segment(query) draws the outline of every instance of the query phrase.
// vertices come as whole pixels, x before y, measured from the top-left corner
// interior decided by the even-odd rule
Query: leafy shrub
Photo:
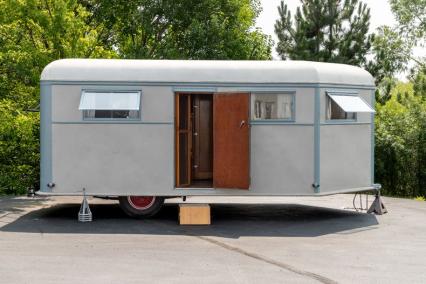
[[[30,113],[19,111],[13,103],[7,100],[1,100],[0,105],[0,194],[20,194],[25,193],[28,187],[38,188],[39,172],[39,141],[38,137],[39,129],[39,113]]]
[[[382,184],[384,194],[395,196],[411,197],[420,196],[426,196],[426,103],[424,99],[424,91],[418,88],[417,84],[398,82],[390,93],[389,99],[383,105],[379,103],[376,104],[377,114],[375,123],[376,125],[376,155],[375,159],[376,171],[376,181]]]

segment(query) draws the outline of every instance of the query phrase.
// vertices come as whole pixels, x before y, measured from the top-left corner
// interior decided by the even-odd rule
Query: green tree
[[[39,172],[39,114],[27,110],[36,109],[39,101],[39,80],[42,69],[50,62],[57,59],[68,57],[115,57],[115,52],[98,43],[98,31],[85,24],[90,14],[85,8],[76,1],[70,0],[29,0],[23,1],[9,0],[0,2],[0,57],[0,189],[0,193],[22,193],[30,186],[37,188]]]
[[[29,185],[37,188],[39,171],[39,114],[27,111],[37,107],[39,100],[39,82],[40,74],[44,67],[53,60],[70,57],[77,58],[158,58],[227,59],[270,59],[272,40],[253,25],[261,9],[257,0],[182,0],[178,1],[164,0],[122,0],[112,1],[88,0],[0,0],[0,180],[0,193],[23,193]]]
[[[86,25],[86,21],[89,15],[85,8],[76,1],[70,0],[51,0],[47,1],[35,0],[20,1],[16,0],[0,1],[1,17],[0,15],[0,98],[9,98],[24,108],[34,107],[38,101],[38,88],[39,76],[43,68],[50,62],[57,59],[69,57],[109,57],[114,56],[114,51],[106,50],[103,46],[98,44],[97,31]]]
[[[373,37],[368,34],[370,19],[370,11],[365,4],[357,0],[302,0],[302,6],[297,8],[294,18],[288,9],[285,1],[281,1],[281,5],[278,7],[279,17],[275,24],[275,31],[279,40],[277,47],[277,51],[282,59],[309,60],[315,61],[343,63],[360,66],[366,64],[366,55],[370,48]]]
[[[399,24],[399,28],[407,35],[411,36],[411,39],[418,40],[423,40],[426,35],[426,0],[390,0],[391,8]]]
[[[426,196],[426,133],[426,67],[423,66],[419,68],[416,74],[413,79],[413,87],[414,93],[419,99],[419,109],[418,114],[419,130],[418,137],[419,143],[417,146],[418,158],[417,177],[418,183],[418,187],[422,193],[425,198]]]
[[[415,58],[412,53],[413,47],[418,44],[423,45],[426,32],[426,0],[390,0],[392,10],[398,23],[396,27],[381,26],[379,29],[372,46],[372,52],[375,58],[368,65],[368,70],[375,76],[377,85],[386,77],[390,78],[401,72],[407,71],[408,63],[411,61],[423,68],[426,67],[425,59]]]
[[[18,106],[9,100],[0,100],[0,180],[0,193],[13,194],[25,193],[26,189],[30,187],[37,187],[38,183],[39,157],[39,143],[38,139],[39,127],[38,113],[27,113],[18,110]]]
[[[426,196],[426,68],[425,59],[413,58],[412,49],[415,45],[424,44],[424,37],[426,33],[426,0],[390,0],[391,8],[399,25],[394,28],[383,27],[373,45],[374,59],[372,72],[378,80],[376,128],[376,180],[382,184],[386,194],[411,197]],[[393,78],[399,71],[406,71],[406,66],[410,60],[416,64],[408,78],[411,82],[405,83],[398,82]]]
[[[426,170],[424,166],[426,161],[425,144],[426,146],[426,102],[423,97],[424,93],[418,93],[414,90],[419,88],[410,83],[404,83],[400,82],[395,85],[391,92],[390,99],[383,104],[377,103],[376,106],[377,113],[376,118],[376,180],[382,184],[384,193],[389,195],[398,196],[414,197],[419,196],[426,196]]]
[[[396,19],[398,24],[395,30],[399,31],[401,38],[405,41],[406,45],[410,45],[411,47],[418,46],[424,46],[426,43],[425,39],[426,33],[426,0],[390,0],[391,8]],[[424,69],[426,68],[426,58],[418,58],[411,56],[410,60],[414,62],[418,66]]]
[[[376,83],[378,85],[386,78],[393,78],[396,74],[407,70],[407,64],[411,58],[412,48],[412,44],[404,39],[398,32],[387,26],[381,26],[378,30],[372,43],[372,53],[374,57],[373,60],[369,61],[366,67],[369,72],[375,77]]]
[[[84,0],[83,3],[92,14],[90,25],[96,27],[100,25],[104,27],[101,31],[101,40],[105,46],[114,46],[121,58],[196,59],[270,59],[272,42],[270,38],[264,34],[258,29],[254,29],[255,21],[261,9],[257,0],[230,0],[226,1],[218,0],[127,0],[110,1],[94,0]]]
[[[425,26],[426,17],[425,13],[426,9],[426,1],[422,0],[412,0],[408,1],[402,0],[390,0],[391,4],[392,10],[398,23],[395,27],[382,26],[378,30],[372,45],[372,50],[373,60],[368,62],[367,69],[376,79],[376,83],[378,87],[376,94],[376,98],[383,104],[390,98],[391,82],[396,80],[393,78],[399,73],[407,71],[409,64],[414,62],[414,66],[410,71],[411,75],[409,77],[412,82],[415,76],[423,73],[418,71],[426,68],[426,63],[425,58],[416,58],[413,54],[413,49],[416,45],[420,45],[424,44]]]
[[[426,101],[426,67],[419,67],[417,71],[413,76],[412,80],[414,84],[413,88],[416,95],[422,98],[423,101]]]

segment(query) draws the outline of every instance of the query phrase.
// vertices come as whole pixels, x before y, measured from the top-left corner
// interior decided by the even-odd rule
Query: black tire
[[[128,216],[138,218],[144,218],[151,217],[158,213],[162,206],[164,202],[164,197],[154,196],[119,196],[119,203],[121,208]]]

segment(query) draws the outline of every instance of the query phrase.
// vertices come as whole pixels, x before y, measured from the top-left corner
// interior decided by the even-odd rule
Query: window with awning
[[[356,120],[356,113],[375,113],[375,111],[367,102],[357,95],[352,95],[333,93],[327,93],[327,120],[343,119],[350,120]]]
[[[79,110],[82,110],[84,119],[136,119],[140,117],[140,99],[141,95],[140,92],[105,92],[83,91],[80,100]]]

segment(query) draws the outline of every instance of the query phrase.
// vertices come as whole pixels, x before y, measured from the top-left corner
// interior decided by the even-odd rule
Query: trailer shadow
[[[139,220],[128,218],[115,203],[109,204],[95,204],[91,205],[94,221],[90,223],[77,223],[77,215],[80,204],[61,204],[33,211],[0,228],[4,232],[16,232],[53,234],[57,233],[66,234],[137,234],[214,236],[228,238],[238,238],[243,236],[288,237],[315,237],[330,234],[351,234],[377,228],[378,222],[374,215],[351,211],[295,204],[212,204],[212,226],[179,226],[177,221],[178,215],[178,204],[167,204],[153,219]]]
[[[9,196],[3,197],[3,195],[0,199],[0,216],[3,214],[14,213],[18,213],[25,212],[25,209],[29,207],[36,206],[41,206],[45,200],[46,199],[41,197],[33,198],[25,198],[13,196]]]

